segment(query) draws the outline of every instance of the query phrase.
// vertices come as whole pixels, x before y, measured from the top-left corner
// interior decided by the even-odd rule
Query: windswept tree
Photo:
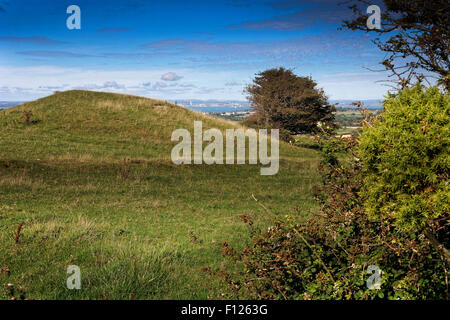
[[[435,0],[431,1],[417,0],[380,0],[383,4],[381,10],[381,29],[368,29],[367,24],[368,15],[366,11],[369,5],[373,4],[373,0],[349,0],[350,8],[357,15],[353,21],[344,21],[344,27],[351,30],[362,30],[378,34],[374,42],[386,55],[381,63],[383,68],[391,72],[391,76],[396,77],[393,81],[399,83],[401,88],[407,86],[415,80],[421,80],[429,77],[436,78],[439,84],[443,86],[448,92],[450,88],[449,56],[450,24],[449,12],[450,6],[448,0]]]
[[[245,91],[250,102],[254,114],[251,119],[256,125],[287,130],[290,134],[307,133],[316,132],[319,121],[325,125],[334,126],[334,106],[330,105],[322,89],[316,88],[317,84],[309,77],[303,77],[295,75],[292,70],[281,68],[270,69],[257,74],[252,84],[248,85]]]

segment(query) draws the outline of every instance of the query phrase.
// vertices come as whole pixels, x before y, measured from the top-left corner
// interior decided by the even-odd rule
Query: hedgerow
[[[230,289],[224,295],[230,298],[281,299],[448,299],[448,261],[443,250],[448,243],[448,213],[444,210],[448,203],[445,196],[448,174],[448,114],[448,97],[433,88],[426,90],[419,86],[388,97],[385,103],[385,111],[381,116],[373,117],[366,112],[365,126],[361,140],[350,138],[345,141],[329,135],[321,138],[323,161],[321,167],[323,182],[315,191],[321,209],[299,224],[297,217],[287,216],[274,222],[273,226],[257,234],[253,240],[253,246],[237,252],[224,242],[223,253],[234,261],[239,272],[229,269],[220,272]],[[369,265],[381,269],[380,285],[378,289],[367,285],[371,277],[368,273]],[[252,221],[247,216],[245,220],[253,230]],[[408,213],[418,208],[423,210],[412,215]],[[394,213],[406,207],[410,209],[399,214]],[[415,220],[408,220],[411,215]]]

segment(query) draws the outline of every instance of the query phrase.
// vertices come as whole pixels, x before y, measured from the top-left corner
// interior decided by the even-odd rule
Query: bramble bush
[[[363,137],[361,143],[356,137],[343,140],[330,135],[320,137],[323,159],[321,170],[323,182],[314,190],[321,209],[300,223],[297,217],[287,216],[275,222],[273,226],[263,231],[257,232],[252,246],[240,251],[233,250],[228,244],[223,243],[223,255],[230,257],[240,271],[233,269],[221,270],[220,274],[227,283],[229,289],[224,295],[229,298],[276,299],[448,299],[448,262],[440,248],[433,245],[424,228],[403,228],[395,214],[368,214],[371,203],[366,200],[371,185],[364,184],[373,180],[387,184],[383,192],[398,192],[387,180],[377,180],[369,175],[376,173],[375,168],[382,171],[380,177],[395,166],[395,158],[388,158],[385,169],[382,156],[376,157],[368,151],[368,146],[377,150],[378,154],[390,149],[382,144],[388,142],[395,146],[409,136],[414,127],[407,123],[417,118],[419,123],[426,116],[428,121],[421,126],[431,127],[434,133],[440,132],[440,139],[448,140],[448,132],[444,133],[448,125],[448,107],[439,108],[447,98],[434,89],[415,87],[388,98],[385,105],[388,115],[373,117],[363,109],[366,116]],[[370,276],[367,272],[369,265],[376,265],[382,270],[380,289],[369,289],[366,282]],[[430,231],[435,239],[445,242],[447,222],[442,212]],[[415,98],[421,101],[434,113],[422,112],[421,103],[417,100],[415,105],[403,112],[410,112],[410,116],[401,116],[395,106],[402,103],[410,105]],[[435,145],[428,139],[436,139],[436,135],[430,134],[415,135],[409,143],[425,146]],[[392,126],[391,120],[395,113],[397,126],[393,135],[379,128]],[[398,164],[397,175],[409,175],[411,170]],[[427,153],[430,163],[439,163],[434,157],[442,154],[430,147],[436,153]],[[433,167],[437,176],[448,174],[442,166]],[[414,152],[414,146],[403,147],[407,150],[397,151],[405,156],[407,151]],[[245,222],[254,230],[251,219],[247,216]],[[366,168],[367,163],[374,163],[371,159],[377,159],[373,167]],[[435,218],[435,214],[427,214],[426,218]],[[449,145],[444,143],[440,148],[445,149]],[[383,132],[383,137],[377,136],[377,132]],[[431,191],[426,192],[435,201]],[[386,199],[395,199],[395,193]],[[431,174],[432,170],[424,169]]]

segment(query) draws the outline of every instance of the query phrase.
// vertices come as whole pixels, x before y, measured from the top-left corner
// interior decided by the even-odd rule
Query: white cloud
[[[161,76],[161,80],[168,81],[176,81],[182,79],[183,77],[176,74],[177,73],[171,72],[167,72],[169,73],[166,73]]]
[[[175,81],[161,81],[161,76],[168,70],[154,69],[126,70],[99,70],[69,67],[62,67],[43,65],[39,66],[19,67],[0,65],[0,100],[31,100],[52,94],[53,92],[78,88],[81,89],[125,93],[168,100],[179,99],[230,99],[243,100],[242,86],[251,81],[258,69],[251,71],[238,68],[227,71],[216,71],[211,78],[211,72],[197,68],[180,68],[172,71],[175,75],[184,74],[189,74],[189,82]],[[385,95],[388,88],[374,81],[385,79],[385,75],[368,71],[359,71],[350,70],[346,72],[331,72],[315,74],[313,78],[331,99],[377,99]],[[233,79],[242,79],[241,83]],[[308,73],[309,69],[303,72]]]
[[[177,69],[172,71],[177,75],[189,73],[190,83],[177,81],[169,82],[161,81],[161,76],[165,70],[142,69],[138,70],[117,70],[113,71],[43,65],[39,66],[19,67],[0,65],[0,100],[20,101],[37,99],[51,94],[55,91],[78,89],[102,91],[124,93],[162,99],[190,99],[194,98],[205,99],[243,99],[241,90],[237,89],[233,92],[223,93],[207,89],[220,87],[231,78],[240,78],[244,75],[238,75],[230,71],[219,71],[214,74],[214,79],[211,79],[211,74],[206,71],[191,69]],[[199,91],[198,88],[206,88]]]

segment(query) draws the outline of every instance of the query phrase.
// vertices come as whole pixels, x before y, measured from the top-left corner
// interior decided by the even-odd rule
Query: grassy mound
[[[134,96],[84,91],[66,91],[13,108],[0,111],[0,298],[7,299],[12,295],[6,288],[7,283],[14,284],[14,296],[38,299],[103,299],[218,298],[222,289],[220,281],[201,270],[206,266],[216,270],[223,262],[219,249],[224,240],[237,247],[249,245],[240,241],[249,232],[240,219],[241,214],[251,215],[261,228],[269,217],[293,212],[296,205],[304,213],[314,205],[311,195],[311,187],[319,179],[315,171],[318,156],[314,150],[293,147],[283,142],[280,146],[280,170],[276,176],[260,176],[258,165],[173,165],[170,159],[170,152],[175,143],[170,141],[172,130],[186,128],[192,132],[194,120],[202,120],[204,128],[238,128],[237,124],[205,116],[165,102]],[[66,285],[68,265],[79,265],[83,282],[81,290],[68,290]],[[18,226],[23,223],[17,245],[15,241]]]

